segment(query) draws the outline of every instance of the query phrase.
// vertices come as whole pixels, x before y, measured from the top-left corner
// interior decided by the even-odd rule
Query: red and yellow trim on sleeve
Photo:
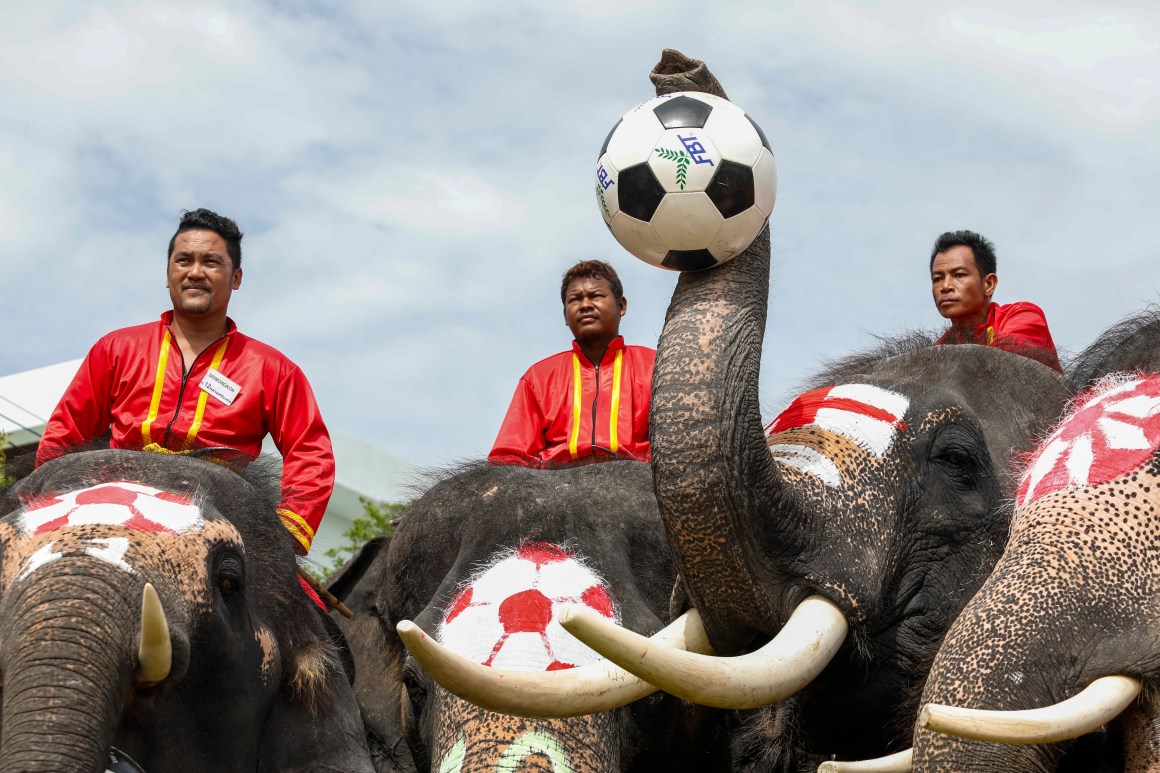
[[[304,554],[309,551],[315,532],[305,520],[291,510],[284,508],[278,508],[276,512],[282,520],[283,524],[295,539],[301,544]]]
[[[614,362],[610,418],[610,449],[614,454],[618,452],[618,421],[620,405],[623,349],[619,349],[616,353]]]
[[[582,377],[581,364],[578,355],[574,353],[572,358],[574,379],[573,388],[573,406],[572,425],[569,443],[569,450],[571,458],[577,458],[582,406],[581,402],[582,396]]]
[[[141,427],[142,445],[147,446],[152,445],[151,432],[151,427],[158,414],[161,397],[163,390],[168,358],[170,347],[170,334],[168,330],[164,330],[155,377],[155,382],[147,416]]]
[[[184,444],[184,449],[190,449],[202,424],[209,393],[202,389],[197,402],[194,419],[188,431]],[[218,370],[229,342],[229,336],[223,338],[211,361],[209,368],[213,370]]]

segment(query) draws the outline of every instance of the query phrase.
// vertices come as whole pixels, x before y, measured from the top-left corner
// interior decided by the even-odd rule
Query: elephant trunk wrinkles
[[[723,654],[743,648],[757,634],[776,624],[774,607],[756,579],[748,549],[755,541],[749,532],[760,508],[755,497],[770,491],[777,474],[764,442],[758,392],[758,374],[766,316],[770,254],[769,227],[765,228],[752,245],[731,262],[704,272],[683,274],[677,284],[658,346],[650,418],[655,489],[682,580],[694,605],[701,613],[715,648]],[[682,90],[698,90],[725,97],[723,89],[702,63],[667,50],[651,76],[659,95]]]
[[[134,631],[124,621],[133,619],[127,601],[117,589],[97,576],[72,574],[49,579],[39,576],[12,590],[23,597],[15,600],[3,647],[4,692],[2,742],[0,746],[0,770],[52,773],[100,773],[133,678],[134,658],[127,640]]]

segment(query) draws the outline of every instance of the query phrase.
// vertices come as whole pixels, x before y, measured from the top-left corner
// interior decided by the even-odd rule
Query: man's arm
[[[47,422],[38,446],[35,462],[36,467],[74,448],[86,446],[108,430],[111,424],[110,392],[113,379],[112,364],[103,340],[97,342],[86,356]]]
[[[520,379],[494,444],[488,456],[489,461],[496,464],[521,464],[538,468],[542,463],[544,419],[542,409],[526,376]]]
[[[1057,370],[1061,370],[1053,340],[1049,331],[1045,315],[1039,307],[1032,303],[1022,302],[1016,304],[999,320],[994,331],[994,346],[1029,357]]]
[[[299,368],[291,365],[278,385],[274,413],[269,430],[272,438],[284,458],[278,513],[286,527],[295,538],[295,549],[301,556],[307,553],[324,514],[333,490],[335,474],[335,465],[331,441],[308,381]]]

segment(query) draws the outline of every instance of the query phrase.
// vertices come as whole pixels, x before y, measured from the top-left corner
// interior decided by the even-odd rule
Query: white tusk
[[[172,663],[172,646],[165,613],[157,593],[151,583],[146,583],[143,589],[141,619],[138,647],[138,661],[137,684],[143,686],[153,685],[161,682],[169,675]]]
[[[657,644],[643,637],[619,627],[583,606],[566,609],[560,615],[561,625],[590,647],[629,671],[676,696],[695,703],[722,708],[755,708],[784,700],[812,681],[828,664],[846,637],[847,623],[840,609],[823,596],[815,595],[802,602],[776,637],[756,652],[734,657],[711,657]]]
[[[1028,710],[1002,711],[971,709],[935,704],[925,704],[919,712],[918,727],[973,740],[1017,744],[1050,743],[1074,738],[1093,731],[1111,721],[1136,699],[1141,689],[1140,681],[1129,677],[1110,676],[1097,679],[1076,696],[1051,706]]]
[[[869,760],[843,762],[839,761],[828,761],[821,764],[818,769],[818,773],[909,773],[912,768],[913,749],[907,750],[883,757]]]
[[[442,686],[456,695],[488,710],[520,716],[543,718],[563,718],[595,713],[623,706],[655,692],[656,687],[605,661],[549,672],[514,671],[489,667],[469,660],[441,645],[411,621],[403,620],[395,626],[400,637],[417,662]],[[651,638],[656,641],[705,653],[712,651],[696,610],[686,613]]]

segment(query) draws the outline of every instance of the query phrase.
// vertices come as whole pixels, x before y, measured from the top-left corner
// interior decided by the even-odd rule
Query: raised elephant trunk
[[[743,648],[758,632],[768,635],[776,622],[775,607],[756,578],[752,559],[745,550],[754,541],[745,535],[761,505],[756,499],[771,490],[778,473],[765,446],[760,417],[758,374],[766,317],[770,246],[768,227],[745,252],[727,264],[705,272],[682,274],[673,296],[658,347],[651,408],[651,444],[656,493],[685,588],[703,618],[714,648],[725,655]],[[703,64],[667,49],[651,76],[658,94],[695,89],[725,98],[724,90]],[[739,620],[749,624],[750,632],[738,627]]]
[[[123,624],[136,616],[123,594],[100,575],[89,572],[69,572],[65,569],[48,578],[39,573],[30,581],[18,583],[8,592],[15,594],[3,644],[3,733],[0,745],[0,770],[54,773],[100,773],[136,671],[136,642],[129,641],[134,631]]]

